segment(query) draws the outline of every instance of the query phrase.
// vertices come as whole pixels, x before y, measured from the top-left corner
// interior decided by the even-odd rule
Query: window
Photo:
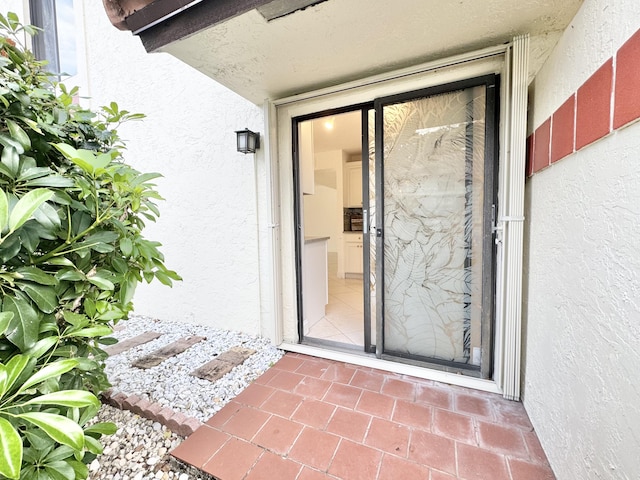
[[[48,70],[60,76],[71,76],[77,74],[76,53],[75,18],[73,0],[30,0],[29,5],[32,24],[43,30],[33,38],[33,50],[36,58],[48,61]]]

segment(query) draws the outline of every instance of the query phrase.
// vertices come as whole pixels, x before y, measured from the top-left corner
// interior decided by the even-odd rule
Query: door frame
[[[273,230],[273,254],[268,257],[270,275],[267,280],[276,279],[266,287],[272,300],[273,338],[279,347],[288,350],[482,390],[504,394],[509,399],[519,398],[520,330],[521,274],[522,237],[517,238],[520,225],[507,223],[521,221],[519,207],[523,202],[527,88],[528,82],[528,36],[515,37],[513,42],[387,73],[340,85],[272,101],[265,101],[265,130],[269,132],[265,157],[267,168],[266,189],[275,194],[271,197],[270,210],[277,213],[277,223],[271,224],[268,219],[264,226]],[[370,101],[375,98],[492,73],[500,73],[504,79],[500,103],[502,107],[500,130],[500,171],[511,180],[500,177],[499,196],[503,210],[497,212],[499,230],[505,230],[500,258],[497,310],[494,380],[486,380],[371,358],[302,345],[298,344],[296,289],[295,240],[293,217],[293,174],[291,166],[291,118],[312,113]]]
[[[295,245],[296,283],[297,329],[298,341],[303,342],[305,338],[304,331],[303,287],[304,277],[302,257],[304,253],[303,213],[301,181],[298,125],[303,122],[325,117],[358,111],[364,112],[369,108],[373,108],[373,102],[345,106],[299,116],[291,118],[291,133],[293,186],[293,213],[295,228]],[[370,320],[365,310],[365,343],[367,339],[367,324]],[[314,340],[315,343],[323,343],[322,341]],[[369,328],[369,343],[370,341],[370,326]],[[366,277],[363,273],[363,282]],[[363,131],[362,137],[366,136]]]

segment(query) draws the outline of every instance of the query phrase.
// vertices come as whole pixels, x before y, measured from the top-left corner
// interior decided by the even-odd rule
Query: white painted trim
[[[373,76],[339,85],[279,99],[273,102],[277,107],[291,103],[299,102],[313,98],[345,92],[363,87],[377,84],[425,73],[436,70],[496,56],[503,55],[510,45],[499,45],[483,49],[425,63]]]
[[[328,359],[405,375],[426,379],[473,389],[499,394],[501,392],[497,385],[492,381],[436,370],[429,369],[412,365],[384,360],[378,359],[374,357],[326,349],[318,347],[299,344],[283,343],[277,346],[284,350],[308,355],[316,357]]]
[[[501,127],[499,133],[499,161],[498,204],[496,215],[503,210],[507,197],[507,178],[506,167],[509,156],[509,133],[511,113],[511,49],[507,49],[505,56],[504,74],[501,79],[501,90],[500,117]],[[504,241],[502,228],[496,228],[495,236],[496,248],[496,287],[494,347],[494,381],[502,387],[503,367],[504,335],[503,315],[504,279],[506,275],[504,257]],[[495,227],[498,227],[497,221]]]
[[[268,196],[267,209],[268,225],[266,225],[269,246],[270,258],[265,260],[269,262],[268,277],[265,281],[268,285],[271,303],[270,308],[271,324],[270,333],[270,340],[276,345],[282,342],[282,295],[280,246],[280,224],[278,166],[278,148],[277,141],[271,141],[277,138],[276,108],[272,102],[266,100],[263,105],[264,117],[264,132],[263,147],[266,175],[266,192]],[[262,289],[268,286],[261,286]]]
[[[503,220],[499,224],[503,232],[504,250],[503,282],[501,296],[504,332],[503,370],[501,378],[504,397],[511,400],[520,400],[520,392],[522,285],[523,221],[503,221],[508,218],[519,219],[524,217],[524,196],[527,114],[529,47],[529,35],[514,37],[511,47],[510,101],[508,130],[509,134],[506,145],[508,149],[505,174],[504,202],[498,216]]]

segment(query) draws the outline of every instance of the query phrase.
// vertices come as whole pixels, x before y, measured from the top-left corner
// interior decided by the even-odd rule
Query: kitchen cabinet
[[[344,176],[345,174],[344,186],[344,197],[345,207],[362,207],[362,162],[349,162],[345,163]]]
[[[309,121],[299,123],[299,161],[301,176],[301,186],[303,194],[315,194],[314,173],[315,167],[313,133],[313,123]]]
[[[304,249],[303,282],[303,323],[306,328],[325,316],[325,309],[328,302],[328,276],[327,245],[329,237],[305,237]]]
[[[363,234],[344,233],[344,255],[345,253],[344,270],[345,274],[363,274]]]

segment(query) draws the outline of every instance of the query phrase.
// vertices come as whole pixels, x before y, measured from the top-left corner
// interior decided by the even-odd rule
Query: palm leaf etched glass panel
[[[406,356],[424,357],[443,361],[468,364],[479,363],[472,353],[481,346],[482,234],[484,200],[485,108],[486,86],[475,87],[382,106],[384,221],[384,352]]]

